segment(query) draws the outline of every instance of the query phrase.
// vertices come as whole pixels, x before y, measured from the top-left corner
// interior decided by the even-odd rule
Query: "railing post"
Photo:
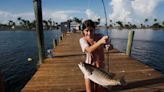
[[[39,58],[38,65],[42,64],[42,62],[45,56],[44,49],[44,35],[43,31],[42,16],[42,11],[41,0],[33,0],[34,9],[36,21],[36,27],[37,37],[38,51]]]
[[[57,48],[56,47],[55,40],[53,38],[53,49]]]
[[[58,43],[57,39],[53,39],[53,48],[55,49],[58,44]]]
[[[126,55],[130,56],[131,54],[131,52],[133,41],[135,31],[129,31],[128,38],[127,46],[126,51]]]

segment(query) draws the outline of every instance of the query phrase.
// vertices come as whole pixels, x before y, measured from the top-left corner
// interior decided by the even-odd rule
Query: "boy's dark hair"
[[[85,20],[82,25],[82,30],[83,30],[87,27],[91,27],[95,28],[95,24],[92,20],[88,19],[89,20]]]

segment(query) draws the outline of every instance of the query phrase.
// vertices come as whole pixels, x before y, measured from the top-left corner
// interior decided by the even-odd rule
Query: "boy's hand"
[[[104,36],[99,40],[101,44],[106,44],[108,41],[109,37],[108,36]]]
[[[112,49],[113,49],[113,45],[111,44],[106,44],[105,47],[106,50],[108,51]]]

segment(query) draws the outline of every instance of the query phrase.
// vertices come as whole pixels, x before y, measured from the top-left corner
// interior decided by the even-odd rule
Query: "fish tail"
[[[125,80],[124,76],[122,76],[119,81],[120,81],[120,85],[124,86],[128,85],[127,84]]]

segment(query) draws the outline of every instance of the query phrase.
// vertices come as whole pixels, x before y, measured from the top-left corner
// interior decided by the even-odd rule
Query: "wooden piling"
[[[42,62],[45,56],[44,49],[44,35],[43,31],[42,16],[42,11],[41,0],[33,0],[34,9],[36,21],[36,27],[37,37],[38,51],[39,55],[38,53],[39,57],[38,65],[42,64]]]
[[[131,54],[132,47],[134,35],[135,31],[129,31],[128,38],[127,47],[126,51],[126,55],[130,56]]]
[[[55,40],[53,38],[53,48],[56,48]]]
[[[60,40],[63,40],[63,32],[60,37]]]
[[[53,39],[53,48],[57,48],[55,47],[59,44],[58,43],[57,39]]]

